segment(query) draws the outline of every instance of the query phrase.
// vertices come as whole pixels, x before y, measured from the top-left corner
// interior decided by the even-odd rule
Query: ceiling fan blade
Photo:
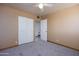
[[[54,5],[49,3],[47,3],[49,4],[45,3],[44,6],[51,7]]]

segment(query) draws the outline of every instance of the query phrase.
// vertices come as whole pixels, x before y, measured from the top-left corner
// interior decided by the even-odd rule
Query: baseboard
[[[34,42],[34,41],[31,42],[18,45],[16,45],[9,47],[0,49],[0,51],[11,48],[19,46],[26,44],[28,44]]]
[[[79,51],[79,50],[68,46],[58,43],[54,42],[52,42],[49,40],[46,41],[59,45],[66,47],[70,49],[72,49],[78,51]]]
[[[52,42],[49,40],[46,41],[59,45],[66,47],[70,49],[72,49],[78,51],[79,51],[79,50],[68,46],[60,44],[55,42]],[[19,46],[20,45],[15,45],[13,46],[1,49],[0,50],[0,51],[11,48]],[[28,44],[28,43],[27,42],[27,44]],[[23,44],[22,43],[22,45],[23,45]]]
[[[10,48],[17,47],[19,45],[15,45],[10,47],[0,49],[0,51],[5,50]]]

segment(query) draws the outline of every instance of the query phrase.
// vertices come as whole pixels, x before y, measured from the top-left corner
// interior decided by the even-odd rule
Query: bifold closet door
[[[32,42],[34,38],[33,27],[33,19],[32,19],[25,17],[19,16],[18,19],[18,28],[19,26],[18,31],[18,41],[19,45],[22,44]]]
[[[40,25],[41,23],[41,40],[47,41],[47,19],[43,19],[45,20],[41,20]]]

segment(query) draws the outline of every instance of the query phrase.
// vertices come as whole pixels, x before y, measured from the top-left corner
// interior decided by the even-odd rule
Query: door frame
[[[46,30],[47,34],[46,35],[47,37],[46,38],[47,38],[47,40],[46,41],[48,41],[48,32],[47,31],[48,31],[48,24],[47,24],[47,29],[46,29],[47,31]],[[41,21],[46,20],[47,21],[47,18],[40,21],[40,28],[41,28]],[[40,32],[41,32],[41,29],[40,29]],[[47,22],[48,23],[48,22]]]

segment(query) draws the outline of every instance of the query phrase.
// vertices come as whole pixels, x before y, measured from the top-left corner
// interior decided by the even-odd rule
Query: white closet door
[[[32,42],[34,37],[33,36],[33,20],[32,19],[20,16],[18,18],[18,26],[19,24],[18,32],[19,30],[18,34],[19,36],[18,37],[19,45],[22,44]]]
[[[41,20],[41,40],[47,41],[47,19],[43,20]]]

